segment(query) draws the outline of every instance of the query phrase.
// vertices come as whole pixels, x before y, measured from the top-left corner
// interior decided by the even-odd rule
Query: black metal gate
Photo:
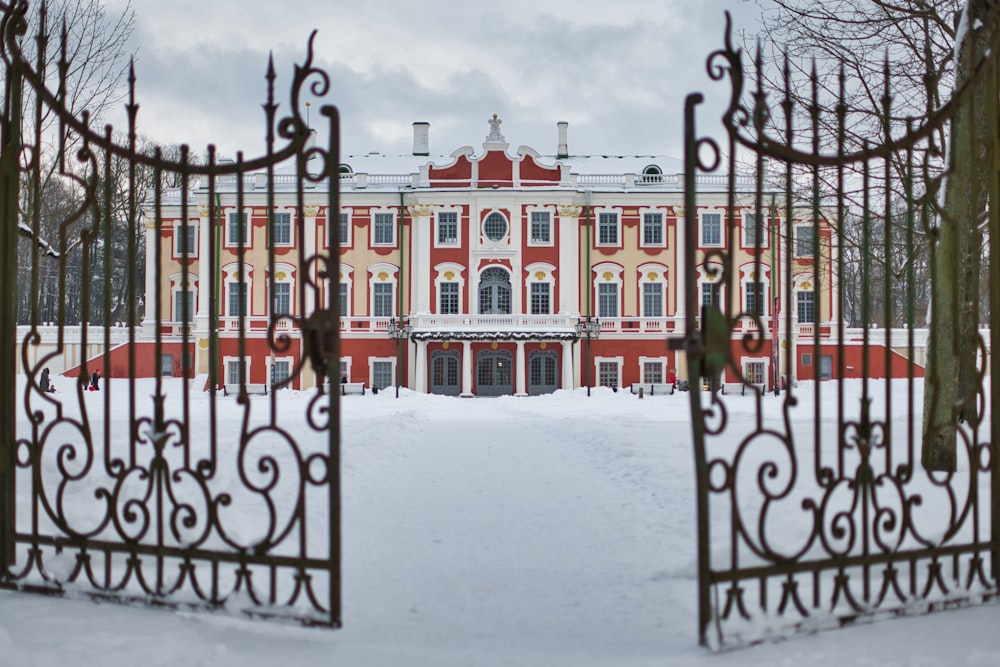
[[[1000,327],[1000,169],[981,158],[981,146],[998,146],[997,69],[990,58],[977,65],[973,80],[987,88],[988,120],[967,137],[950,136],[951,122],[972,107],[971,85],[958,91],[955,100],[921,124],[893,117],[888,65],[876,115],[889,138],[849,149],[844,139],[845,76],[838,94],[825,106],[814,74],[796,83],[785,68],[783,90],[766,90],[760,68],[744,70],[743,51],[734,48],[727,28],[726,46],[708,60],[711,77],[731,83],[733,95],[724,119],[728,145],[697,135],[694,114],[703,97],[694,93],[686,101],[685,254],[687,336],[671,345],[687,352],[688,376],[715,380],[692,384],[691,400],[697,484],[700,640],[709,647],[726,647],[846,623],[858,618],[918,613],[995,598],[1000,567],[996,439],[1000,429],[997,344]],[[930,319],[952,327],[941,335],[933,326],[925,364],[917,339],[922,322],[915,299],[919,279],[910,260],[897,271],[876,272],[878,259],[903,250],[911,260],[919,254],[917,235],[930,239],[930,285],[959,274],[959,252],[945,245],[956,227],[925,161],[944,134],[953,141],[945,173],[955,174],[956,160],[980,161],[989,198],[988,223],[973,229],[973,240],[988,248],[990,328],[961,340],[959,299],[935,301]],[[697,201],[700,187],[725,182],[729,194],[720,243],[705,248],[706,209]],[[968,389],[948,394],[949,378],[935,367],[952,351],[973,368]],[[797,115],[790,90],[797,85],[813,92],[804,114]],[[921,391],[932,406],[945,403],[947,418],[921,417]],[[863,291],[847,296],[843,284],[852,275],[860,278]],[[856,298],[859,326],[848,323],[846,298]],[[953,448],[941,458],[929,455],[933,444],[950,440]],[[721,293],[725,303],[703,300],[703,293]],[[829,143],[820,135],[831,125],[834,129]],[[735,378],[742,391],[725,391]]]
[[[327,390],[328,364],[339,356],[338,302],[328,284],[338,273],[338,227],[314,222],[335,217],[339,207],[336,183],[339,129],[335,107],[319,107],[330,144],[314,147],[305,107],[328,93],[328,75],[312,65],[312,46],[291,80],[288,116],[278,117],[273,66],[268,69],[265,104],[266,155],[255,159],[221,160],[212,146],[202,160],[182,145],[169,157],[159,148],[145,152],[138,147],[133,76],[129,76],[128,127],[123,136],[91,127],[89,116],[69,114],[65,83],[77,64],[68,62],[63,25],[61,55],[50,73],[42,56],[30,63],[21,46],[31,44],[46,53],[50,30],[43,13],[30,14],[21,1],[0,4],[5,90],[2,123],[0,258],[0,411],[0,585],[5,588],[55,594],[72,590],[111,600],[226,610],[329,626],[341,625],[338,396]],[[268,296],[265,316],[251,317],[246,300],[252,275]],[[70,345],[79,345],[79,366],[60,379],[58,393],[48,391]],[[276,212],[275,191],[281,183],[292,193],[293,214]],[[281,387],[301,388],[304,399],[278,410]],[[11,295],[26,292],[33,298],[20,315]],[[41,295],[55,289],[55,311],[43,311]],[[259,234],[268,240],[252,249],[250,234]],[[324,190],[318,199],[304,200],[308,190]],[[62,193],[61,207],[53,205],[52,192]],[[80,306],[75,322],[66,304]],[[287,245],[277,263],[274,246]],[[70,329],[82,338],[71,343]]]

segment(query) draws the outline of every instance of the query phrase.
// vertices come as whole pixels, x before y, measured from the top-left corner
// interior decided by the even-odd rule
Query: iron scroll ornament
[[[705,99],[699,94],[689,95],[685,107],[685,336],[669,341],[670,348],[687,352],[695,462],[698,538],[699,640],[708,647],[725,648],[871,618],[926,612],[997,598],[997,497],[995,445],[989,442],[985,418],[957,428],[958,472],[927,472],[920,466],[915,444],[921,427],[914,420],[913,322],[906,329],[910,347],[907,380],[873,382],[862,372],[860,401],[851,405],[845,399],[845,348],[841,341],[833,352],[836,374],[830,383],[813,382],[810,393],[797,388],[791,378],[781,377],[782,395],[769,398],[734,361],[742,356],[764,356],[765,344],[779,347],[759,313],[735,308],[731,296],[720,305],[702,308],[694,285],[714,282],[729,296],[740,291],[735,269],[740,227],[736,214],[724,213],[725,235],[720,248],[697,248],[698,174],[727,169],[726,211],[745,208],[774,227],[777,241],[794,239],[792,224],[798,216],[809,220],[816,249],[822,208],[814,174],[820,168],[859,164],[901,153],[911,175],[913,148],[936,134],[962,107],[965,90],[920,125],[909,123],[905,134],[851,153],[822,154],[815,142],[811,153],[792,145],[791,102],[780,102],[788,119],[785,143],[768,132],[774,120],[762,85],[747,93],[741,52],[732,47],[731,24],[727,14],[726,47],[710,56],[707,67],[712,80],[729,79],[731,99],[722,119],[729,145],[696,134],[696,109]],[[760,236],[750,250],[754,277],[782,267],[776,294],[783,304],[792,304],[792,243],[787,240],[766,266]],[[712,379],[720,370],[747,389],[748,397],[727,398]],[[866,327],[857,344],[866,370],[875,350]],[[795,330],[791,305],[785,305],[780,323],[775,313],[773,332]],[[786,180],[766,178],[766,160],[785,167]],[[791,343],[771,358],[776,367],[781,354],[788,368],[796,368]],[[819,285],[823,259],[818,251],[809,267],[810,280]],[[820,358],[819,327],[804,350]],[[990,64],[983,62],[974,69],[977,80],[990,80]],[[735,402],[752,417],[745,420],[730,419]],[[750,177],[740,176],[737,154],[749,165]],[[988,354],[983,354],[977,380],[983,385]],[[766,201],[769,189],[777,192],[780,208]],[[809,410],[810,426],[801,427],[801,410]],[[903,394],[908,409],[901,412],[895,394]],[[843,321],[831,326],[844,339]],[[768,401],[778,402],[777,410],[766,409]],[[699,391],[703,377],[708,391]]]
[[[282,617],[314,625],[340,626],[340,592],[338,396],[321,382],[307,405],[305,424],[313,434],[279,420],[275,395],[265,402],[251,401],[243,384],[235,404],[241,413],[235,428],[220,429],[215,383],[204,401],[192,402],[189,381],[168,390],[161,368],[156,371],[150,405],[139,403],[133,367],[125,391],[106,381],[100,394],[88,394],[82,378],[66,398],[41,391],[38,372],[62,353],[62,325],[57,350],[35,359],[28,352],[39,340],[37,317],[21,345],[21,362],[28,380],[22,393],[27,423],[12,440],[12,476],[22,486],[10,533],[1,530],[0,587],[54,594],[76,589],[98,598],[147,604],[230,610],[257,617]],[[329,180],[338,163],[339,117],[335,106],[320,107],[331,128],[329,148],[309,146],[310,130],[301,112],[306,96],[321,98],[330,92],[329,76],[314,64],[315,31],[310,35],[304,64],[295,66],[291,84],[291,114],[278,119],[273,59],[268,61],[266,102],[267,152],[261,157],[222,164],[210,146],[206,165],[193,164],[186,146],[177,161],[136,151],[135,69],[129,71],[127,146],[114,142],[110,126],[95,132],[86,113],[77,119],[62,103],[68,62],[62,48],[57,94],[47,88],[45,72],[34,69],[18,46],[28,30],[26,2],[0,3],[0,51],[9,77],[59,119],[60,135],[55,162],[62,177],[76,183],[83,202],[63,220],[54,253],[64,259],[73,248],[100,261],[110,231],[102,173],[114,158],[153,169],[157,177],[147,213],[158,238],[162,227],[165,174],[179,174],[181,184],[200,176],[213,194],[220,178],[261,170],[272,176],[275,164],[293,161],[299,182]],[[308,357],[321,380],[339,349],[336,306],[330,293],[322,301],[318,289],[310,316],[289,316],[289,322],[307,340],[316,329],[327,332],[320,345],[310,347]],[[312,288],[339,270],[337,255],[303,258],[300,270],[310,276]],[[18,155],[14,167],[21,176],[37,178],[43,157],[39,146],[20,145],[5,156]],[[272,351],[284,350],[295,336],[270,321],[268,339]],[[123,422],[113,408],[112,394],[128,399],[128,417]],[[186,187],[176,194],[184,220],[192,204]],[[10,104],[4,126],[20,126],[19,105]],[[78,241],[68,238],[67,230],[79,221],[87,223]],[[327,209],[339,210],[339,189],[330,187]],[[209,195],[209,220],[218,219],[217,202]],[[137,205],[127,223],[135,230],[140,223]],[[163,319],[157,305],[151,305],[157,331]],[[90,278],[84,273],[84,304],[89,303]],[[39,32],[45,40],[45,12],[41,13]],[[136,248],[130,246],[128,265],[134,265]],[[290,377],[301,375],[304,366],[298,364]],[[244,514],[254,513],[251,531]],[[194,344],[185,329],[183,345]],[[161,272],[160,263],[146,270]],[[107,355],[103,375],[109,377]]]

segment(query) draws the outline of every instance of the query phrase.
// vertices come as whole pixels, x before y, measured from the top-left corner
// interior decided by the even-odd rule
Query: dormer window
[[[339,165],[339,173],[342,175],[349,175],[353,174],[353,170],[350,165],[346,164],[347,163],[343,163]]]
[[[662,183],[662,171],[660,167],[654,164],[646,166],[643,170],[641,182],[647,184],[657,184]]]

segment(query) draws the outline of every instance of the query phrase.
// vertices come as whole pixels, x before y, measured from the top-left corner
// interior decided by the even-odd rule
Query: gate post
[[[15,463],[16,429],[15,411],[16,397],[16,299],[7,298],[0,301],[0,582],[7,579],[10,566],[14,565],[15,499]],[[5,81],[5,105],[0,122],[0,295],[13,295],[17,293],[17,263],[20,136],[21,78],[14,64],[7,67]]]

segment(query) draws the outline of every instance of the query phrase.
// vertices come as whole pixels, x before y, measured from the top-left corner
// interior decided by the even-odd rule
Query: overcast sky
[[[262,149],[267,53],[273,52],[278,76],[277,95],[286,113],[293,64],[304,60],[309,33],[316,28],[316,62],[330,74],[332,88],[326,99],[340,108],[342,119],[342,154],[411,152],[413,121],[429,121],[431,155],[446,155],[467,144],[479,151],[488,130],[487,119],[497,112],[512,153],[523,144],[549,155],[557,149],[556,121],[568,121],[571,154],[654,154],[682,157],[684,97],[699,90],[709,98],[701,121],[714,132],[729,86],[707,78],[706,57],[723,44],[724,10],[732,11],[736,28],[756,32],[756,0],[511,0],[500,2],[473,0],[170,0],[135,0],[139,130],[162,144],[186,142],[200,153],[210,141],[229,157],[241,148],[248,158]],[[317,119],[318,103],[310,108],[314,126],[325,134]],[[124,0],[105,0],[111,12],[125,4]]]

